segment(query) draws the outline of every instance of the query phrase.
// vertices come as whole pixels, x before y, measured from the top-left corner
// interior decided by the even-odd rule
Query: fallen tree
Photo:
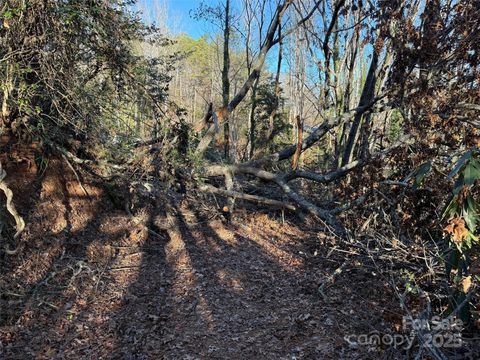
[[[340,209],[330,210],[321,208],[302,196],[289,185],[290,181],[300,178],[314,181],[319,183],[326,184],[339,180],[353,170],[366,164],[367,160],[356,160],[328,173],[323,174],[302,170],[296,170],[286,173],[272,172],[262,169],[268,166],[272,167],[276,163],[289,159],[300,149],[301,154],[319,142],[332,129],[346,123],[367,112],[384,111],[384,107],[382,104],[378,110],[376,105],[384,96],[375,98],[372,102],[346,112],[340,116],[328,118],[320,125],[311,131],[310,135],[302,141],[301,146],[295,145],[287,146],[279,151],[259,159],[239,164],[229,164],[225,165],[211,164],[206,166],[204,175],[208,177],[223,176],[225,180],[226,191],[218,188],[209,187],[210,192],[215,192],[227,196],[229,205],[231,210],[234,197],[245,198],[251,195],[234,191],[234,176],[240,174],[252,175],[262,180],[276,184],[289,199],[305,210],[321,219],[328,226],[341,236],[346,235],[346,230],[335,216],[342,211]],[[204,138],[208,138],[212,135],[207,132]],[[387,152],[383,151],[382,156]],[[267,199],[263,199],[265,204]],[[346,205],[345,209],[350,207]]]
[[[358,107],[336,116],[328,117],[322,124],[310,131],[309,135],[304,139],[300,138],[297,144],[290,145],[272,154],[240,164],[230,164],[224,165],[212,164],[205,166],[205,177],[224,176],[226,190],[209,187],[210,192],[221,193],[227,197],[228,208],[232,210],[235,197],[243,198],[251,196],[249,194],[239,193],[234,190],[235,175],[242,174],[249,175],[276,184],[288,198],[300,207],[321,219],[325,224],[333,229],[337,234],[343,235],[347,232],[335,215],[339,213],[339,209],[333,211],[321,208],[293,189],[289,183],[293,180],[301,178],[325,184],[335,181],[346,175],[354,169],[366,163],[365,161],[355,160],[327,174],[318,174],[302,170],[285,173],[271,172],[264,169],[266,167],[273,167],[276,163],[290,158],[295,155],[299,156],[308,149],[317,144],[334,128],[345,125],[354,120],[358,122],[364,114],[386,110],[382,105],[377,108],[377,104],[387,96],[383,94],[379,96],[371,96],[368,100],[364,98],[360,99]],[[269,50],[287,36],[291,34],[298,28],[305,25],[318,9],[321,1],[316,1],[310,10],[288,30],[283,32],[277,32],[282,22],[282,18],[287,10],[293,3],[292,1],[285,1],[278,5],[272,17],[265,38],[251,72],[243,85],[233,97],[227,106],[215,111],[210,103],[206,112],[203,123],[207,124],[211,118],[215,119],[210,125],[196,147],[195,152],[196,156],[204,157],[209,145],[218,133],[219,125],[244,99],[248,92],[259,77]],[[367,82],[363,85],[365,93],[375,87],[376,77]],[[378,58],[370,64],[371,72],[377,71]],[[328,31],[331,32],[337,17],[333,18]],[[338,2],[336,9],[337,13],[345,2]],[[206,190],[205,186],[200,189]]]
[[[381,160],[394,150],[398,148],[412,143],[410,137],[405,137],[390,147],[379,152],[368,159],[362,160],[356,160],[339,168],[324,174],[303,170],[297,170],[286,172],[274,172],[265,170],[259,167],[252,166],[252,163],[219,165],[221,164],[210,165],[205,168],[204,177],[218,177],[222,176],[227,178],[228,188],[227,190],[220,189],[210,185],[204,185],[199,188],[201,190],[226,196],[255,201],[255,196],[232,190],[232,182],[236,175],[249,175],[270,183],[276,184],[288,198],[301,208],[318,217],[334,230],[337,234],[342,236],[346,234],[346,230],[336,217],[340,213],[364,202],[368,194],[363,195],[347,204],[331,209],[325,209],[318,206],[294,190],[290,184],[291,181],[302,178],[308,180],[321,184],[327,184],[335,182],[344,177],[351,172],[362,167],[375,160]],[[260,203],[287,207],[287,203],[276,200],[263,197],[256,199]]]
[[[280,201],[260,196],[249,194],[244,193],[232,190],[219,189],[213,186],[203,185],[198,188],[199,191],[230,197],[251,201],[256,203],[279,207],[294,211],[298,210],[295,206],[287,202]]]

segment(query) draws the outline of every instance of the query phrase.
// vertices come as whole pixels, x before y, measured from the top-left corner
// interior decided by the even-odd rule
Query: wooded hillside
[[[459,359],[480,357],[478,342],[480,323],[479,281],[480,79],[480,3],[476,0],[230,0],[194,1],[182,20],[206,27],[202,37],[173,29],[167,2],[119,0],[0,0],[0,243],[0,356],[11,359],[44,358],[194,359],[199,358],[371,358]]]

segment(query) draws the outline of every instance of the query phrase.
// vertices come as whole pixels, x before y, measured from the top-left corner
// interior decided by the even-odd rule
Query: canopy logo
[[[373,332],[359,335],[351,334],[344,337],[350,346],[365,346],[369,347],[382,345],[387,346],[392,346],[396,348],[402,348],[406,350],[411,348],[417,337],[422,347],[453,348],[458,348],[462,346],[461,331],[464,323],[458,319],[442,318],[436,315],[430,319],[414,319],[410,317],[404,317],[402,322],[404,333],[384,334],[383,335],[377,332]]]

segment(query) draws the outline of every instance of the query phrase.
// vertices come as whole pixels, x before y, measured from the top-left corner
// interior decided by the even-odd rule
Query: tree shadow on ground
[[[276,239],[253,234],[249,237],[239,235],[235,227],[216,222],[212,224],[193,209],[188,222],[184,211],[176,207],[177,231],[172,232],[159,254],[147,254],[143,257],[138,276],[127,292],[122,308],[113,316],[117,318],[117,345],[113,358],[138,359],[169,358],[205,358],[248,357],[277,358],[288,354],[295,355],[295,345],[314,337],[322,331],[312,317],[316,298],[298,291],[304,277],[301,258],[292,250],[276,250]],[[144,244],[148,247],[162,247],[162,243],[150,236]]]
[[[78,335],[80,327],[88,316],[88,307],[102,289],[102,268],[109,267],[108,262],[115,262],[115,254],[97,258],[105,264],[95,264],[96,256],[91,252],[108,245],[118,243],[124,235],[123,231],[104,233],[102,227],[112,214],[112,206],[98,198],[98,187],[84,185],[91,192],[92,197],[80,193],[74,174],[63,168],[61,164],[55,164],[42,180],[41,195],[33,194],[39,200],[26,219],[28,223],[24,236],[26,243],[25,249],[17,256],[3,259],[1,263],[6,265],[2,274],[2,304],[3,322],[0,332],[2,344],[0,354],[10,359],[41,358],[53,358],[61,355],[75,341],[81,342]]]
[[[233,225],[207,219],[196,209],[175,208],[175,231],[169,231],[167,236],[150,231],[145,227],[162,207],[160,203],[140,225],[126,214],[115,209],[103,194],[97,193],[90,199],[71,183],[78,181],[67,171],[59,176],[61,184],[43,182],[56,196],[40,198],[30,220],[35,222],[29,232],[30,245],[10,270],[9,292],[22,287],[21,299],[4,299],[12,307],[7,326],[0,329],[3,355],[8,359],[43,358],[86,358],[143,359],[200,357],[205,358],[275,358],[296,356],[300,349],[307,347],[312,355],[319,356],[316,347],[325,334],[321,324],[324,316],[314,292],[304,291],[308,275],[304,270],[304,259],[299,253],[304,247],[304,238],[292,225],[278,230],[278,223],[266,217],[260,220]],[[85,185],[90,192],[94,188]]]

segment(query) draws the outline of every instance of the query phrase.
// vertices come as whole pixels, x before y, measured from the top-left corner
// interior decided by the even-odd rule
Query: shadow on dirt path
[[[325,330],[321,324],[321,311],[316,308],[319,299],[313,294],[301,290],[304,282],[303,259],[297,254],[303,240],[300,232],[287,225],[274,236],[261,235],[249,226],[225,225],[218,221],[208,222],[193,211],[187,213],[177,208],[177,231],[162,243],[149,237],[144,246],[159,249],[153,253],[144,252],[137,280],[131,285],[121,310],[118,314],[117,343],[114,358],[122,359],[189,358],[288,358],[305,352],[306,347],[312,356],[325,356],[331,349],[326,342]]]
[[[231,224],[204,218],[196,209],[174,206],[173,231],[150,230],[144,225],[154,223],[151,218],[164,211],[165,204],[154,204],[152,212],[132,217],[114,206],[98,185],[90,179],[85,180],[86,195],[72,171],[53,161],[42,180],[32,208],[26,211],[27,229],[24,234],[25,250],[16,257],[1,257],[0,300],[2,314],[0,328],[0,357],[7,359],[298,359],[359,358],[343,339],[345,334],[370,331],[373,313],[375,325],[383,323],[379,309],[357,309],[359,304],[372,297],[361,282],[366,279],[359,270],[357,277],[340,276],[336,287],[328,290],[328,298],[321,297],[318,292],[319,284],[341,264],[328,258],[329,249],[321,247],[317,234],[288,222],[282,223],[265,214],[257,213]]]
[[[31,194],[38,199],[26,218],[27,225],[23,237],[25,248],[18,256],[8,256],[3,254],[1,259],[2,271],[0,285],[2,322],[0,330],[0,353],[9,359],[52,358],[59,356],[70,347],[73,341],[80,342],[78,325],[83,322],[89,307],[104,284],[102,278],[102,269],[116,259],[115,255],[104,258],[97,251],[105,250],[110,244],[119,244],[124,230],[115,231],[109,222],[115,214],[111,205],[103,201],[101,189],[92,184],[85,184],[86,194],[71,171],[58,160],[53,160],[41,182],[37,194]],[[125,223],[124,215],[121,222]]]

